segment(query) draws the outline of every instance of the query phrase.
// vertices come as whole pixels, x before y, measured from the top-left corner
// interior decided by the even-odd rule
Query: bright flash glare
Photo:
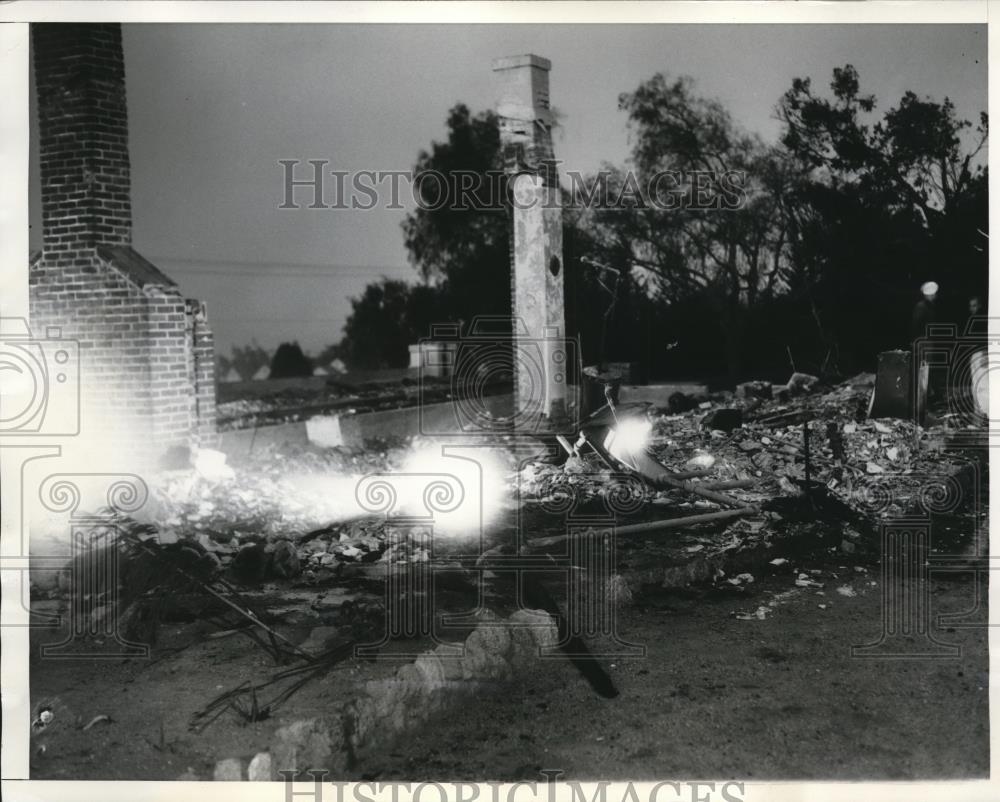
[[[363,477],[358,474],[312,473],[295,475],[288,477],[293,492],[283,496],[283,502],[288,514],[293,515],[308,512],[318,525],[350,519],[365,515],[365,511],[357,501],[355,491],[358,483]]]
[[[286,477],[287,492],[282,495],[282,503],[288,516],[306,515],[318,524],[374,515],[431,517],[436,534],[477,537],[481,526],[492,520],[502,508],[507,497],[505,478],[506,466],[490,449],[452,447],[443,454],[441,444],[418,445],[403,455],[397,467],[371,474],[304,473]],[[379,487],[392,489],[384,494]]]
[[[502,461],[488,448],[447,447],[444,454],[440,443],[417,446],[407,455],[399,471],[391,475],[392,483],[397,494],[399,510],[405,514],[433,516],[434,532],[454,536],[478,537],[482,526],[494,519],[500,511],[507,495]]]
[[[648,419],[640,418],[630,418],[621,421],[610,433],[606,446],[610,454],[623,461],[627,461],[647,447],[652,433],[652,423]]]

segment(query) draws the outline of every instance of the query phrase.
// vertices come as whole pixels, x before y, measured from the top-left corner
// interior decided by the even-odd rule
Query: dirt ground
[[[599,699],[564,658],[544,660],[526,682],[501,687],[443,715],[422,731],[405,736],[390,750],[356,768],[357,779],[540,780],[539,770],[558,769],[569,779],[709,778],[885,780],[986,777],[989,765],[987,628],[983,627],[932,629],[938,639],[961,646],[961,657],[950,659],[855,659],[849,648],[876,641],[882,631],[877,566],[862,571],[833,559],[799,567],[819,569],[823,589],[795,587],[791,573],[760,577],[743,595],[716,591],[645,595],[620,611],[620,639],[645,646],[646,655],[605,660],[621,696]],[[207,625],[196,622],[166,626],[150,660],[39,660],[37,644],[59,640],[53,632],[36,631],[31,668],[32,702],[51,705],[55,719],[35,741],[30,775],[36,779],[210,779],[217,759],[250,756],[268,747],[276,726],[331,711],[357,695],[366,680],[388,676],[397,665],[351,660],[296,692],[271,719],[247,725],[228,712],[197,735],[188,729],[191,714],[215,696],[245,680],[265,678],[276,669],[264,651],[243,636],[206,640]],[[974,584],[969,576],[953,575],[930,583],[933,613],[969,611],[974,605]],[[741,620],[733,612],[771,606],[765,619]],[[81,728],[98,715],[111,716],[85,729]]]

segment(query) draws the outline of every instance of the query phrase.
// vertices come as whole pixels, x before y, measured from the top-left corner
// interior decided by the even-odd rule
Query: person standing
[[[945,392],[937,372],[932,376],[924,357],[918,346],[919,341],[928,335],[928,327],[938,320],[937,300],[939,287],[935,281],[928,281],[920,286],[921,298],[914,306],[911,321],[911,369],[914,375],[915,403],[915,410],[918,420],[923,420],[925,410],[928,401],[939,401]]]
[[[921,285],[920,290],[922,298],[914,305],[911,322],[911,341],[927,336],[927,327],[936,322],[938,317],[937,298],[939,287],[936,282],[930,281]]]

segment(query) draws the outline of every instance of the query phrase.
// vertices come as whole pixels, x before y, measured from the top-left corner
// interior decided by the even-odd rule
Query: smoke
[[[421,441],[407,449],[386,455],[385,469],[365,473],[335,466],[313,453],[262,460],[254,465],[227,466],[220,452],[197,451],[190,468],[131,476],[138,489],[132,496],[139,502],[121,510],[139,521],[153,523],[163,540],[207,535],[220,542],[249,535],[270,538],[292,537],[323,527],[361,518],[418,519],[440,536],[474,540],[499,514],[509,501],[507,464],[495,448]],[[83,471],[84,463],[62,463],[67,469],[65,479],[54,477],[39,481],[39,490],[26,500],[26,514],[31,523],[31,539],[34,553],[67,553],[75,514],[93,514],[118,502],[109,496],[109,485],[120,481],[122,474]]]

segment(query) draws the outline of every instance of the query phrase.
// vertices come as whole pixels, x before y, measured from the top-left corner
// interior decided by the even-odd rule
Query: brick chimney
[[[101,245],[128,245],[131,241],[131,213],[126,96],[120,25],[113,24],[38,24],[32,25],[40,136],[40,163],[44,250],[47,257],[58,260]]]
[[[43,251],[31,264],[29,275],[30,323],[37,333],[53,327],[62,339],[79,344],[80,374],[79,391],[81,430],[74,442],[91,460],[98,452],[110,459],[127,458],[131,467],[154,461],[156,456],[177,446],[210,444],[214,438],[214,358],[212,338],[203,304],[185,298],[177,284],[132,248],[127,114],[121,30],[118,24],[59,24],[32,24],[38,102]]]

